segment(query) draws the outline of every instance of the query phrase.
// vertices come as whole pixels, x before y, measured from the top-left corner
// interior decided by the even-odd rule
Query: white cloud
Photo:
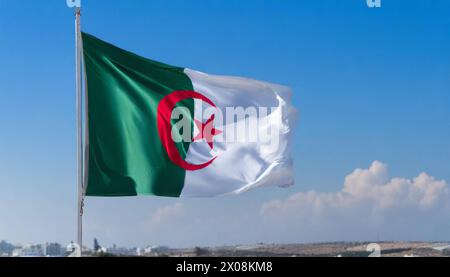
[[[380,162],[374,162],[368,169],[355,169],[343,181],[342,187],[336,192],[327,193],[316,190],[296,193],[285,199],[275,200],[262,203],[254,199],[251,193],[240,196],[209,198],[171,199],[155,198],[150,201],[146,198],[93,199],[89,202],[87,221],[102,225],[101,229],[92,230],[87,223],[87,242],[96,236],[102,244],[109,245],[113,243],[128,245],[159,244],[177,247],[256,243],[261,242],[292,243],[334,241],[414,240],[449,240],[450,228],[450,187],[447,183],[423,173],[414,178],[389,178],[387,165]]]
[[[175,203],[175,204],[162,207],[158,209],[152,214],[150,219],[148,223],[151,227],[160,227],[164,225],[173,223],[173,222],[178,220],[183,216],[184,212],[184,207],[182,203]]]
[[[384,239],[403,239],[409,239],[418,238],[422,239],[438,228],[449,228],[442,225],[450,219],[448,205],[450,199],[449,194],[449,186],[445,181],[437,180],[423,172],[413,179],[401,178],[395,178],[389,179],[387,165],[375,160],[368,169],[356,169],[350,174],[346,176],[342,190],[334,193],[326,193],[314,191],[296,193],[287,199],[270,201],[263,204],[260,212],[266,222],[273,225],[298,230],[297,235],[307,240],[348,240],[369,239],[381,233],[385,235]]]

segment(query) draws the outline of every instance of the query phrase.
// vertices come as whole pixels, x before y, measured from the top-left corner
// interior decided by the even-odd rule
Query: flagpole
[[[76,6],[75,13],[75,31],[76,53],[76,118],[77,132],[77,191],[78,195],[77,204],[77,243],[79,247],[79,255],[82,256],[82,227],[83,205],[84,192],[83,189],[83,156],[82,152],[83,147],[82,134],[82,95],[81,66],[82,56],[81,35],[80,26],[81,8]]]

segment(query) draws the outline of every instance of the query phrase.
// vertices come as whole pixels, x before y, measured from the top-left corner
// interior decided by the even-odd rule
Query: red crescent
[[[171,137],[171,113],[177,103],[187,98],[199,99],[214,107],[216,107],[212,101],[203,95],[194,91],[180,90],[178,91],[174,91],[166,96],[159,102],[157,110],[158,117],[157,122],[158,131],[160,139],[171,161],[184,169],[192,171],[204,168],[210,165],[216,158],[216,156],[207,162],[200,164],[192,164],[183,160]]]

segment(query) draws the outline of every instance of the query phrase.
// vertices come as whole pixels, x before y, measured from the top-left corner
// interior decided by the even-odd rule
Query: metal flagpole
[[[80,25],[81,7],[77,6],[75,12],[75,30],[76,52],[76,99],[77,143],[77,185],[78,195],[77,204],[78,202],[77,211],[77,242],[79,249],[79,256],[82,256],[82,227],[83,205],[84,196],[83,185],[83,152],[82,129],[82,83],[81,79],[82,69],[81,70],[82,53],[81,36]]]

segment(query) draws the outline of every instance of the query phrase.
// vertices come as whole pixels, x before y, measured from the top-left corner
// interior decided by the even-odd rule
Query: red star
[[[214,128],[214,118],[215,118],[214,114],[204,123],[195,119],[194,121],[196,125],[199,130],[199,134],[198,135],[194,137],[193,141],[194,141],[200,140],[204,138],[212,150],[213,148],[213,137],[223,132],[219,130]]]

